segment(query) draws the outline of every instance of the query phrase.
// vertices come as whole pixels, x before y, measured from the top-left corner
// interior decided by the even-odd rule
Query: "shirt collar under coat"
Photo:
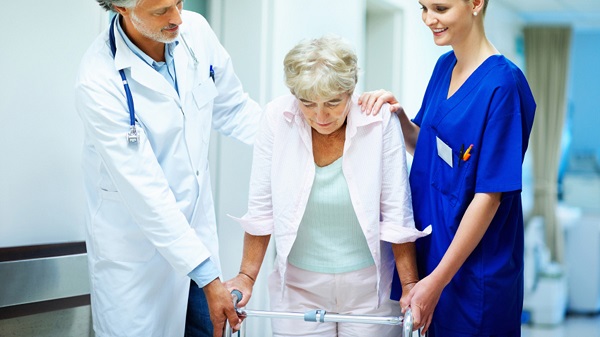
[[[346,135],[346,139],[344,147],[344,153],[352,142],[352,138],[356,135],[358,128],[363,127],[378,122],[382,122],[382,114],[372,115],[368,115],[360,110],[362,109],[358,104],[359,95],[353,94],[351,98],[350,109],[347,118]],[[311,126],[306,121],[299,107],[299,100],[297,99],[291,100],[290,105],[284,108],[282,112],[287,122],[297,124],[301,129],[309,131]],[[306,146],[312,150],[312,140],[305,140]]]
[[[154,68],[156,64],[165,63],[173,63],[173,55],[174,49],[179,43],[179,36],[172,42],[165,44],[165,62],[158,62],[153,59],[149,56],[130,40],[123,30],[122,26],[119,19],[116,22],[116,33],[118,32],[126,44],[129,49],[146,63]]]

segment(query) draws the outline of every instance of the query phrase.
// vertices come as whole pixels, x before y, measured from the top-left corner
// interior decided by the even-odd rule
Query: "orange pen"
[[[473,147],[473,144],[471,144],[467,149],[463,155],[462,159],[464,160],[462,161],[467,161],[470,157],[471,156],[470,152]]]

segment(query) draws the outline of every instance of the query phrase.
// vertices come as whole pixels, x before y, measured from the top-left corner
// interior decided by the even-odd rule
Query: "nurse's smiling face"
[[[434,37],[434,42],[440,46],[452,46],[460,43],[469,36],[474,24],[473,5],[471,1],[459,0],[421,0],[422,18],[425,24],[432,30]]]

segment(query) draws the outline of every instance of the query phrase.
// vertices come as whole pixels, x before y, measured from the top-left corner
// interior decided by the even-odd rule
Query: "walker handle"
[[[235,289],[231,292],[234,306],[235,309],[237,309],[237,304],[242,300],[243,296],[240,290]]]
[[[414,321],[411,308],[408,308],[404,315],[403,320],[403,330],[402,335],[403,337],[407,337],[412,336]]]
[[[238,315],[238,317],[244,314],[237,306],[238,303],[242,300],[243,296],[240,290],[235,289],[231,292],[233,305],[235,310]],[[229,325],[229,321],[226,320],[224,329],[223,334],[224,337],[232,337],[234,333],[233,328]],[[240,333],[238,332],[237,336],[240,336]],[[245,337],[245,333],[241,335]]]

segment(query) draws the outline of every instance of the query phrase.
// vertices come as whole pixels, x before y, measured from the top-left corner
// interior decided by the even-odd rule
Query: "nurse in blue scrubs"
[[[427,88],[420,111],[411,122],[391,92],[380,91],[363,94],[360,100],[366,112],[378,111],[383,102],[391,103],[400,117],[407,150],[414,154],[410,177],[416,227],[421,230],[430,224],[434,227],[432,234],[416,242],[421,280],[410,290],[409,299],[417,324],[430,332],[429,337],[480,336],[520,336],[520,321],[523,299],[523,218],[521,200],[522,162],[527,148],[536,106],[528,84],[522,72],[510,61],[500,54],[485,36],[483,20],[488,0],[421,0],[423,21],[431,30],[436,44],[454,49],[439,58]]]

